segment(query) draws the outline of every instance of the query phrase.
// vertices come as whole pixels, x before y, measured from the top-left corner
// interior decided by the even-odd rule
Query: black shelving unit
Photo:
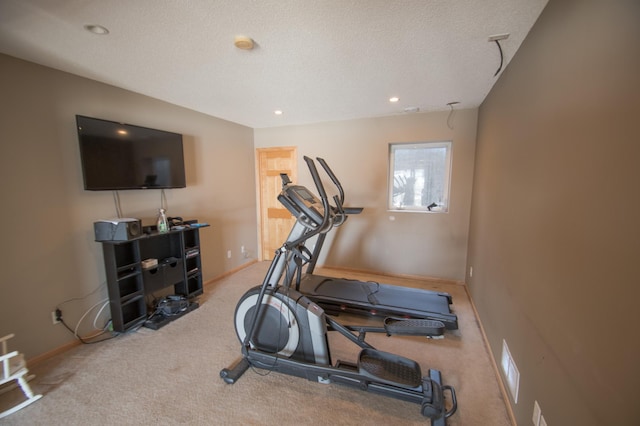
[[[181,234],[183,251],[185,280],[176,286],[175,292],[188,298],[199,296],[203,293],[202,278],[199,233],[197,229],[187,229]]]
[[[144,296],[172,286],[174,294],[184,296],[189,302],[189,312],[198,307],[195,298],[203,293],[202,264],[201,260],[199,231],[201,227],[186,227],[164,233],[153,233],[127,241],[102,241],[111,313],[114,331],[123,332],[144,324],[149,314]],[[144,270],[141,261],[151,258],[158,259],[158,265]],[[150,328],[158,328],[174,318],[152,324]]]

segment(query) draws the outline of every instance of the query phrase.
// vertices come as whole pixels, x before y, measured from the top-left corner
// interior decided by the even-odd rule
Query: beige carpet
[[[219,372],[239,356],[239,343],[232,323],[236,302],[247,289],[260,283],[269,264],[257,263],[208,286],[199,308],[156,332],[145,328],[96,345],[82,345],[40,363],[30,370],[37,375],[31,382],[34,391],[44,394],[43,398],[30,406],[0,421],[1,425],[139,425],[286,424],[395,425],[428,424],[417,405],[334,384],[326,385],[276,373],[249,370],[235,385],[227,385],[219,377]],[[435,289],[451,293],[459,320],[459,329],[441,340],[412,337],[390,337],[367,333],[367,341],[377,348],[413,359],[421,365],[425,375],[428,368],[440,369],[444,383],[456,387],[459,410],[448,420],[449,425],[483,425],[499,426],[511,424],[479,327],[463,286],[385,277],[377,277],[383,282]],[[331,336],[332,360],[354,361],[359,348],[339,336]],[[20,395],[18,389],[0,395],[0,411]],[[359,275],[340,271],[318,270],[326,275],[355,277]]]

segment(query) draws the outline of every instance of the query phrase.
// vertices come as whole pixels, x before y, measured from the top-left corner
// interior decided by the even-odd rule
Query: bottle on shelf
[[[165,233],[169,231],[169,227],[168,220],[167,218],[165,209],[161,208],[160,207],[157,222],[157,231],[160,233]]]

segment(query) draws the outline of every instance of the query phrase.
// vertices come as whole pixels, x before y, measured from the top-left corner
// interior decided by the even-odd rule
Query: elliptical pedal
[[[398,355],[380,351],[373,349],[364,349],[359,353],[358,364],[359,374],[378,382],[415,388],[419,387],[422,383],[422,375],[420,366],[415,361]]]
[[[389,335],[400,335],[427,336],[431,337],[444,335],[445,327],[443,322],[435,320],[424,319],[402,318],[387,317],[384,321],[384,327]]]

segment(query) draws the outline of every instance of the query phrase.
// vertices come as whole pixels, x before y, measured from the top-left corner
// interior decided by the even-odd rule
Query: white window
[[[427,211],[436,212],[447,212],[449,207],[449,196],[451,161],[451,150],[452,142],[443,142],[391,143],[389,152],[390,166],[388,205],[390,210]]]

